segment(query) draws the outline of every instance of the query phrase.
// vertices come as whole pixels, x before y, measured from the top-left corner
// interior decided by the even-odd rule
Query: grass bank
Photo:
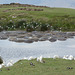
[[[0,31],[5,30],[22,30],[31,31],[35,30],[42,31],[51,30],[55,30],[70,31],[75,31],[75,9],[65,8],[58,8],[42,7],[40,6],[26,5],[21,4],[23,5],[16,4],[18,5],[14,4],[14,5],[7,4],[9,5],[0,5]]]
[[[75,61],[74,60],[70,61],[71,60],[56,59],[47,58],[43,58],[43,59],[45,62],[46,63],[41,63],[36,61],[36,59],[28,61],[29,60],[21,60],[14,64],[12,67],[4,68],[0,69],[3,71],[0,71],[0,75],[74,75],[75,73]],[[35,63],[35,66],[30,65],[31,61],[34,65]],[[70,70],[69,68],[70,66]]]

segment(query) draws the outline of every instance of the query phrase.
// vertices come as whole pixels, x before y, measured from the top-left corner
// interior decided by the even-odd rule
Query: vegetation
[[[1,55],[0,58],[0,64],[4,63],[3,62]]]
[[[16,63],[11,67],[5,68],[7,67],[2,68],[0,71],[0,75],[74,75],[75,73],[75,62],[73,59],[72,61],[70,60],[56,59],[47,58],[43,58],[43,59],[45,62],[46,63],[41,63],[36,61],[36,59],[32,60],[27,61],[29,60],[21,60]],[[35,66],[30,65],[31,61]]]
[[[34,6],[30,5],[25,7],[24,5],[16,4],[18,5],[14,4],[9,4],[7,5],[0,5],[0,31],[5,30],[24,30],[31,31],[35,30],[40,31],[52,30],[56,30],[60,31],[58,30],[67,31],[75,31],[75,9],[63,8],[53,8],[40,6],[36,7],[38,6]],[[34,10],[33,12],[33,9],[37,9],[39,10]],[[43,9],[42,11],[38,11],[41,9]]]

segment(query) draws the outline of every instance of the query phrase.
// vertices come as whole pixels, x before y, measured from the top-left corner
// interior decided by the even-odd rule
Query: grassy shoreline
[[[0,74],[2,75],[6,75],[4,74],[9,75],[74,75],[75,73],[75,61],[74,60],[70,61],[71,60],[57,59],[48,58],[44,58],[42,59],[46,62],[45,63],[41,63],[36,61],[36,59],[32,60],[27,61],[29,60],[21,60],[16,63],[12,66],[7,68],[2,68],[1,70],[3,71],[0,71]],[[31,61],[34,65],[35,63],[35,66],[30,65]],[[71,69],[69,69],[70,66]]]
[[[41,31],[53,30],[57,30],[60,31],[58,30],[67,31],[75,31],[75,9],[63,8],[53,8],[47,7],[31,6],[26,6],[26,7],[22,5],[18,5],[14,4],[15,5],[0,5],[0,31],[5,30],[19,30],[34,31],[34,30]],[[43,9],[43,11],[38,11],[42,9]]]

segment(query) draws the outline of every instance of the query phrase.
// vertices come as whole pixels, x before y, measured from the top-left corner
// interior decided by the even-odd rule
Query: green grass
[[[75,62],[73,59],[72,61],[68,60],[58,59],[44,58],[43,61],[44,59],[45,63],[41,63],[36,61],[37,60],[30,60],[30,61],[26,60],[22,60],[16,63],[11,67],[8,68],[11,70],[7,70],[7,68],[2,68],[2,71],[0,71],[0,75],[74,75],[75,73]],[[35,64],[35,66],[31,66],[30,63],[31,62],[34,64]],[[71,67],[74,69],[67,69],[67,67]]]
[[[44,24],[47,23],[51,26],[53,26],[53,30],[59,30],[61,27],[63,32],[64,31],[66,30],[69,31],[75,31],[75,9],[65,8],[54,8],[46,7],[48,8],[42,7],[25,7],[19,6],[21,7],[17,6],[19,7],[14,7],[11,5],[9,5],[5,6],[7,5],[4,5],[0,6],[0,26],[6,26],[11,19],[14,23],[16,26],[16,22],[18,22],[19,20],[23,20],[22,19],[27,21],[28,24],[31,20],[38,22],[39,21]],[[19,8],[25,8],[38,9],[42,9],[45,11],[33,11],[19,10],[7,10],[10,9],[18,9]],[[12,16],[17,16],[14,18],[12,18]],[[7,30],[9,30],[8,28]]]
[[[43,18],[48,18],[48,20],[53,17],[53,18],[57,16],[64,16],[64,15],[69,15],[73,17],[75,17],[75,10],[74,9],[69,9],[69,8],[44,8],[44,7],[41,8],[40,9],[44,9],[44,11],[24,11],[25,10],[15,11],[15,10],[10,10],[8,12],[3,12],[4,10],[7,10],[7,9],[17,9],[17,8],[25,8],[25,7],[12,7],[12,6],[10,6],[9,5],[4,7],[4,5],[2,6],[2,8],[0,8],[0,18],[1,16],[4,16],[4,13],[7,18],[9,15],[13,15],[15,13],[16,15],[21,14],[23,12],[24,14],[32,15],[34,19],[35,18],[35,19],[40,19],[40,17],[43,17]],[[36,8],[37,9],[37,7],[27,7],[27,8],[33,8],[33,9]],[[22,18],[25,18],[25,17],[22,17]],[[38,9],[39,9],[39,8]],[[37,18],[38,17],[38,18]]]

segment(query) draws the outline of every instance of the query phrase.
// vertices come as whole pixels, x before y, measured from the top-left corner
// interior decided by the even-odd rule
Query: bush
[[[21,21],[17,21],[16,26],[16,28],[18,28],[22,27],[22,29],[25,25],[26,27],[26,20],[19,20]]]
[[[41,31],[47,31],[48,29],[48,28],[47,24],[42,24],[41,27]]]
[[[30,32],[33,31],[34,31],[34,30],[33,26],[29,25],[26,27],[26,31]]]
[[[0,64],[4,63],[3,62],[1,55],[0,58]]]

